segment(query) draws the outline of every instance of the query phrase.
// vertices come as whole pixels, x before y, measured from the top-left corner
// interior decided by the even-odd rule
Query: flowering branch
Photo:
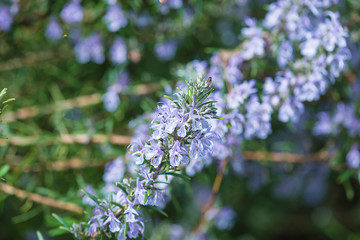
[[[138,175],[136,179],[128,178],[116,183],[118,190],[110,196],[110,200],[100,199],[84,190],[84,193],[96,203],[94,215],[90,220],[88,234],[77,231],[82,228],[71,228],[75,236],[94,236],[101,234],[111,237],[117,236],[118,239],[135,238],[139,235],[144,233],[144,221],[139,208],[150,208],[166,215],[160,208],[164,207],[167,184],[171,181],[173,176],[188,178],[179,172],[191,161],[207,157],[212,152],[213,140],[218,137],[211,129],[210,119],[217,119],[214,101],[207,101],[212,91],[211,86],[211,78],[204,80],[192,80],[187,83],[187,90],[181,90],[172,97],[166,96],[170,101],[159,104],[155,112],[155,116],[150,125],[153,132],[144,143],[139,141],[130,145],[128,149],[138,166]]]

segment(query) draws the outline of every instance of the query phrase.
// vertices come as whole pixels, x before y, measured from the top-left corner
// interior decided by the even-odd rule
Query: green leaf
[[[64,226],[60,226],[60,228],[65,230],[71,232],[70,227],[61,217],[54,213],[51,215]]]
[[[143,204],[145,205],[148,199],[149,195],[147,194],[145,194]]]
[[[87,190],[82,189],[82,192],[95,202],[97,203],[101,203],[102,202],[101,199],[97,198],[96,196],[91,194],[86,191]]]
[[[170,97],[172,96],[164,95],[164,97],[169,99],[170,100],[174,102],[175,101],[174,98]]]
[[[202,103],[202,104],[197,107],[200,108],[205,105],[208,104],[216,103],[218,101],[207,101],[209,102]]]
[[[354,197],[354,190],[350,182],[351,181],[346,181],[344,184],[346,196],[348,200],[352,200]]]
[[[4,88],[0,93],[0,99],[1,101],[2,97],[6,94],[7,88]]]
[[[167,95],[164,95],[164,97],[169,99],[171,101],[177,105],[177,107],[181,108],[180,107],[180,106],[178,102],[173,98]]]
[[[0,169],[0,177],[2,177],[6,174],[7,174],[10,169],[10,166],[7,164],[3,165]]]
[[[191,178],[190,177],[183,174],[178,173],[174,172],[169,172],[165,173],[168,175],[172,175],[173,176],[182,178],[187,180],[191,180]]]
[[[338,177],[337,181],[340,183],[343,183],[347,181],[355,175],[353,171],[352,170],[349,170],[342,172]]]
[[[116,202],[112,201],[111,201],[110,203],[115,205],[121,208],[125,208],[120,204]]]
[[[15,98],[12,98],[8,99],[1,103],[3,104],[10,103],[8,102],[15,101]]]
[[[150,209],[155,211],[165,216],[166,217],[168,217],[167,213],[158,208],[154,206],[148,205],[141,205],[142,207]]]
[[[40,231],[36,231],[36,233],[38,240],[44,240],[44,238]]]
[[[118,182],[114,184],[121,189],[126,195],[129,195],[126,189],[121,183],[122,182]]]
[[[124,236],[125,238],[127,235],[128,228],[128,224],[126,221],[125,223]]]

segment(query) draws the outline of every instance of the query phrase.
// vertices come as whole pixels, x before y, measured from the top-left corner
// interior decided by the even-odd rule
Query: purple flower
[[[278,55],[277,54],[277,59],[278,65],[282,68],[286,66],[289,61],[292,61],[293,57],[293,49],[292,45],[290,41],[284,40],[281,44],[279,48]]]
[[[231,92],[227,95],[227,103],[229,108],[234,109],[238,108],[241,104],[242,104],[253,94],[257,92],[257,90],[255,87],[255,80],[248,80],[250,81],[245,81],[240,84],[234,86],[234,87]]]
[[[120,188],[114,197],[113,196],[113,201],[122,205],[125,205],[127,202],[127,196],[125,192],[123,192]]]
[[[125,209],[124,213],[126,217],[126,222],[129,223],[133,223],[138,222],[137,218],[139,215],[137,211],[133,208],[134,206],[134,202],[131,202],[129,199],[128,201],[128,206],[126,210]]]
[[[117,157],[113,162],[109,163],[106,164],[105,168],[105,172],[103,176],[103,181],[106,183],[111,183],[121,181],[124,175],[125,169],[124,163],[122,158],[121,157]]]
[[[191,142],[189,154],[190,158],[195,159],[202,158],[206,157],[207,154],[212,152],[213,142],[212,143],[213,135],[214,134],[210,133],[204,134],[200,132]]]
[[[125,43],[123,39],[119,37],[115,39],[112,46],[111,45],[110,51],[111,61],[115,64],[120,64],[124,63],[127,59],[127,51]]]
[[[243,44],[243,49],[242,47],[241,55],[243,59],[248,60],[252,58],[257,55],[258,56],[263,56],[264,54],[265,41],[262,38],[262,30],[258,27],[256,25],[256,21],[257,20],[248,18],[244,20],[246,21],[245,22],[248,26],[248,28],[243,28],[242,33],[245,37],[250,38],[248,41]]]
[[[49,22],[47,27],[45,31],[45,36],[49,39],[55,41],[61,39],[63,32],[59,23],[55,18],[51,18],[50,22]]]
[[[143,235],[144,234],[144,230],[145,226],[143,222],[139,221],[140,222],[132,222],[128,223],[129,228],[127,234],[128,237],[133,239],[138,237],[139,233]]]
[[[136,164],[142,164],[144,161],[144,152],[143,148],[146,147],[140,142],[142,141],[139,140],[135,141],[128,146],[128,149],[129,153],[136,157]]]
[[[231,207],[227,206],[225,207],[223,207],[216,215],[214,219],[215,226],[219,229],[222,230],[229,230],[233,227],[236,214],[234,210]]]
[[[7,30],[8,32],[11,28],[11,27],[13,20],[13,15],[10,11],[10,7],[2,4],[0,4],[0,29],[6,32]]]
[[[251,137],[256,136],[262,139],[265,139],[271,132],[271,114],[273,110],[270,104],[266,103],[267,102],[261,103],[260,103],[257,97],[252,97],[246,108],[247,108],[247,112],[246,116],[247,120],[245,124],[245,137],[246,139],[250,139]]]
[[[83,18],[83,11],[81,6],[79,2],[79,0],[71,0],[65,5],[60,14],[61,17],[66,23],[71,24],[80,22]]]
[[[108,217],[104,222],[103,225],[109,224],[110,231],[114,233],[115,232],[119,232],[120,230],[120,221],[116,218],[111,210],[112,209],[108,209],[108,212],[103,213]]]
[[[175,55],[177,48],[177,44],[175,40],[169,40],[163,43],[158,43],[155,45],[155,49],[154,49],[158,59],[161,61],[168,61],[172,59]]]
[[[139,178],[137,178],[135,191],[134,194],[135,197],[134,202],[135,204],[139,204],[141,205],[145,204],[144,202],[145,194],[147,194],[145,189],[143,188],[142,183]]]
[[[229,62],[226,68],[225,69],[225,73],[227,77],[227,81],[233,84],[235,84],[242,80],[243,79],[243,75],[241,71],[240,72],[240,68],[244,60],[243,57],[238,54],[234,54],[229,60]]]
[[[315,57],[316,54],[320,45],[320,40],[315,38],[309,37],[306,41],[301,44],[300,43],[301,53],[302,55],[307,57],[311,58]]]
[[[194,70],[195,77],[196,76],[197,76],[201,77],[205,75],[206,73],[207,66],[207,62],[206,61],[194,60],[189,64],[191,64]]]
[[[136,22],[137,26],[141,27],[145,27],[150,25],[152,22],[152,17],[148,14],[150,13],[146,12],[144,13],[143,13],[138,16],[137,15]]]
[[[302,102],[305,101],[312,101],[317,100],[320,96],[319,90],[318,89],[316,85],[312,82],[310,82],[308,81],[303,84],[299,84],[294,90],[295,95],[298,100]],[[310,79],[310,76],[309,77]]]
[[[105,109],[110,112],[115,112],[120,103],[120,99],[118,93],[110,88],[109,88],[107,92],[102,96],[103,100]]]
[[[345,69],[346,65],[346,61],[350,59],[351,58],[351,54],[348,48],[340,48],[336,53],[328,55],[328,56],[326,59],[327,64],[331,65],[330,66],[330,76],[333,78],[335,78],[339,76],[341,71],[342,71]]]
[[[263,20],[264,27],[269,29],[274,28],[274,27],[279,25],[281,20],[281,15],[282,15],[284,11],[282,1],[278,1],[269,5],[269,10],[265,17],[264,22]]]
[[[104,62],[105,58],[104,53],[104,49],[101,42],[101,38],[100,34],[95,33],[77,43],[74,48],[76,58],[78,62],[82,63],[86,63],[90,61],[94,61],[95,63],[100,64]]]
[[[93,216],[88,223],[89,225],[90,223],[89,230],[89,234],[92,235],[96,232],[97,228],[98,228],[103,226],[103,222],[102,217],[104,214],[104,213],[101,209],[97,208],[96,207],[93,211]]]
[[[359,149],[357,144],[353,144],[350,150],[346,156],[346,159],[347,163],[350,168],[359,168],[360,164],[360,154]]]
[[[151,178],[154,173],[155,172],[150,172],[150,168],[148,167],[146,167],[140,166],[139,171],[139,176],[142,176],[144,179],[145,184],[148,184],[155,181],[153,180],[155,179]]]
[[[164,104],[160,106],[159,105],[155,112],[156,116],[155,117],[151,123],[151,127],[154,131],[152,135],[153,138],[158,140],[159,139],[163,138],[169,134],[172,134],[175,130],[178,125],[178,124],[182,122],[182,119],[179,113],[178,109],[171,104]]]
[[[261,38],[257,37],[254,37],[249,41],[245,43],[244,42],[244,47],[241,53],[241,55],[245,60],[249,60],[253,58],[255,56],[263,56],[264,54],[265,41]]]
[[[326,50],[330,52],[334,51],[336,44],[339,48],[343,48],[346,47],[346,37],[348,37],[348,35],[343,28],[338,20],[339,16],[338,14],[327,10],[326,15],[331,19],[326,19],[324,23],[320,24],[319,29],[319,30],[323,36],[323,45]]]
[[[302,113],[304,108],[303,104],[294,98],[289,98],[285,100],[283,104],[280,108],[278,117],[280,121],[285,122],[289,121],[295,122],[297,121],[300,114],[301,113]]]
[[[106,24],[109,31],[111,32],[115,32],[124,27],[127,25],[127,19],[119,4],[115,4],[110,6],[109,7],[105,15],[104,14],[103,20]]]
[[[179,141],[175,141],[173,146],[170,150],[169,152],[170,156],[169,155],[170,160],[170,164],[175,167],[179,166],[181,164],[187,164],[189,160],[187,156],[184,154],[188,154],[187,153],[184,148],[180,146],[180,142]]]
[[[318,120],[313,130],[314,134],[317,135],[321,135],[330,134],[335,128],[333,125],[332,121],[328,113],[322,112],[318,114]]]
[[[165,207],[166,204],[165,195],[164,191],[157,190],[153,190],[155,191],[152,191],[152,194],[149,198],[146,205],[150,205],[158,207],[161,209]]]
[[[157,142],[153,139],[149,139],[149,144],[146,144],[143,149],[145,155],[145,159],[148,160],[150,160],[152,167],[153,165],[156,169],[159,166],[163,158],[164,154],[164,153],[161,149],[161,142]]]

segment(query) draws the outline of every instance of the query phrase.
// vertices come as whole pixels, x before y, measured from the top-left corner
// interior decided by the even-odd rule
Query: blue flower
[[[55,18],[51,18],[50,22],[49,22],[47,27],[45,31],[45,36],[49,39],[55,41],[56,41],[62,38],[62,36],[63,32],[59,23]]]
[[[248,80],[250,81],[245,81],[240,84],[234,86],[232,90],[228,95],[227,93],[227,104],[229,108],[234,109],[238,108],[239,107],[241,103],[242,104],[253,94],[257,92],[257,90],[255,87],[255,80]]]
[[[280,121],[285,122],[289,121],[296,122],[298,119],[299,115],[303,112],[304,108],[304,105],[296,99],[292,97],[289,98],[285,100],[285,101],[280,108],[278,117]]]
[[[103,181],[106,183],[111,183],[119,181],[123,178],[125,170],[125,166],[122,158],[121,157],[117,157],[113,162],[105,164],[105,172],[103,176]]]
[[[286,66],[288,62],[293,60],[293,49],[292,45],[290,41],[284,40],[281,44],[279,48],[279,49],[278,53],[277,58],[278,65],[282,68]]]
[[[347,153],[346,158],[347,163],[350,168],[359,168],[360,166],[360,154],[359,149],[357,144],[353,144],[349,152]]]
[[[88,223],[89,225],[90,223],[89,229],[88,231],[90,235],[92,235],[96,232],[97,228],[102,227],[104,224],[102,218],[102,217],[104,214],[104,213],[101,209],[97,208],[96,207],[93,211],[93,218],[92,216]]]
[[[111,61],[115,64],[120,64],[124,63],[127,59],[127,51],[125,43],[123,39],[119,37],[115,39],[112,46],[111,45],[110,51]]]
[[[120,221],[116,218],[110,208],[109,210],[108,208],[108,212],[103,213],[108,217],[104,222],[103,225],[109,224],[109,228],[111,232],[119,232],[120,230]]]
[[[136,203],[129,201],[131,200],[128,200],[128,204],[127,208],[124,212],[126,218],[126,222],[129,223],[134,223],[139,221],[137,219],[139,215],[137,211],[134,208],[134,204]]]
[[[90,61],[92,61],[98,64],[105,62],[104,49],[101,42],[101,38],[100,34],[96,33],[94,33],[88,37],[79,41],[75,46],[74,49],[76,58],[78,62],[82,63],[86,63]]]
[[[157,190],[153,190],[151,196],[149,196],[149,198],[146,204],[147,205],[152,205],[160,208],[160,209],[164,208],[166,204],[165,195],[164,191]]]
[[[191,159],[195,159],[202,158],[206,157],[207,154],[212,152],[213,143],[212,140],[214,138],[214,134],[210,132],[203,134],[205,133],[200,132],[192,141],[190,147],[189,155]]]
[[[189,159],[188,158],[186,155],[187,153],[184,147],[181,147],[181,145],[180,141],[176,140],[174,143],[172,148],[170,149],[169,154],[170,164],[175,167],[180,165],[181,164],[187,164]]]
[[[72,0],[66,4],[62,10],[60,14],[61,17],[66,23],[71,24],[77,23],[83,20],[83,11],[81,6],[79,2],[79,0]]]
[[[134,193],[135,198],[134,201],[135,204],[141,204],[141,205],[145,204],[144,202],[145,194],[147,194],[145,189],[143,188],[142,183],[139,178],[139,176],[136,181],[136,187]]]
[[[168,61],[172,59],[175,55],[177,48],[177,42],[174,40],[169,40],[167,41],[162,43],[158,43],[155,45],[155,49],[154,49],[158,59],[161,61]]]
[[[151,178],[154,173],[155,172],[150,172],[150,168],[148,167],[140,166],[139,169],[139,176],[141,176],[145,179],[142,181],[144,181],[146,185],[150,183],[152,183],[156,181],[152,178]]]
[[[128,237],[131,238],[136,238],[140,235],[139,234],[143,235],[144,234],[144,230],[145,226],[143,222],[139,221],[140,222],[132,222],[128,223],[129,228],[127,234]]]
[[[120,99],[118,93],[114,91],[110,88],[109,89],[102,97],[104,104],[105,109],[110,112],[115,112],[120,103]]]
[[[13,15],[10,10],[10,7],[2,4],[0,4],[0,29],[6,32],[7,30],[8,32],[11,28],[11,27],[13,20]]]
[[[106,13],[103,18],[103,21],[106,23],[107,27],[110,32],[115,32],[124,27],[127,25],[127,19],[119,4],[114,4],[116,5],[110,5]]]

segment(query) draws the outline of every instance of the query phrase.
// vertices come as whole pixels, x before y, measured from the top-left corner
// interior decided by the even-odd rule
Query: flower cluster
[[[347,32],[340,24],[338,14],[326,9],[334,3],[329,1],[312,3],[308,1],[288,0],[280,0],[269,5],[269,11],[262,23],[258,24],[256,20],[248,18],[245,22],[246,26],[242,31],[245,40],[238,48],[231,52],[221,52],[213,54],[209,67],[206,62],[193,61],[183,70],[177,72],[180,77],[187,76],[194,72],[200,72],[206,76],[212,76],[216,90],[212,98],[217,101],[216,106],[222,119],[216,122],[216,131],[226,141],[216,143],[221,150],[213,152],[216,158],[221,159],[231,156],[231,150],[224,151],[221,149],[229,149],[228,146],[238,146],[245,139],[259,138],[264,139],[272,132],[271,117],[273,113],[277,113],[278,119],[283,122],[296,122],[304,109],[304,103],[318,100],[320,95],[324,94],[329,86],[345,67],[345,62],[351,56],[346,44]],[[278,69],[275,76],[267,76],[261,81],[263,85],[262,90],[257,86],[258,80],[254,79],[248,80],[244,79],[244,71],[248,71],[249,60],[256,62],[267,55],[272,55],[276,60]]]
[[[101,232],[109,237],[117,235],[117,239],[135,238],[144,233],[145,222],[140,207],[163,208],[166,203],[167,184],[171,181],[173,176],[183,176],[178,172],[190,162],[205,158],[213,151],[213,140],[218,137],[212,130],[211,120],[216,118],[216,109],[213,101],[207,100],[212,91],[210,88],[211,80],[198,79],[189,81],[185,91],[181,90],[172,97],[167,96],[169,102],[159,104],[155,112],[150,126],[152,133],[146,140],[132,143],[128,148],[132,156],[130,160],[136,162],[138,175],[133,178],[127,178],[121,179],[124,173],[124,167],[121,159],[116,160],[108,166],[103,178],[111,190],[107,192],[109,200],[100,200],[92,194],[85,191],[86,196],[93,199],[96,204],[93,217],[89,220],[89,235],[94,236]]]
[[[127,50],[126,41],[117,33],[129,25],[133,24],[137,27],[144,28],[152,24],[154,17],[150,15],[148,11],[137,12],[135,11],[128,11],[119,3],[115,0],[107,1],[105,6],[104,13],[101,17],[102,22],[110,34],[117,34],[111,41],[103,39],[104,34],[100,35],[100,30],[93,33],[84,38],[81,37],[79,24],[85,21],[84,16],[87,9],[82,5],[80,0],[69,0],[63,7],[59,14],[55,13],[50,19],[45,31],[45,36],[49,39],[56,42],[62,38],[63,34],[63,29],[71,29],[70,34],[71,38],[74,43],[74,50],[78,63],[85,63],[92,61],[98,64],[102,64],[105,60],[105,49],[104,42],[110,42],[109,53],[109,59],[115,65],[124,64],[127,60]],[[176,40],[165,41],[159,40],[159,43],[155,44],[154,51],[157,55],[159,60],[164,61],[171,60],[175,55],[177,44]],[[183,6],[182,0],[171,0],[161,3],[157,1],[153,3],[159,14],[168,15],[171,9],[178,10]],[[191,22],[191,14],[179,14],[183,19],[182,23]],[[6,23],[11,24],[11,17],[6,17],[7,21],[4,20],[4,27]],[[134,45],[134,41],[130,41],[130,45]],[[160,29],[168,28],[165,26]]]
[[[0,3],[0,30],[1,30],[6,32],[10,30],[12,25],[14,16],[18,13],[19,9],[19,8],[18,4],[19,0],[9,0],[11,1],[7,1],[11,4],[6,4]]]

